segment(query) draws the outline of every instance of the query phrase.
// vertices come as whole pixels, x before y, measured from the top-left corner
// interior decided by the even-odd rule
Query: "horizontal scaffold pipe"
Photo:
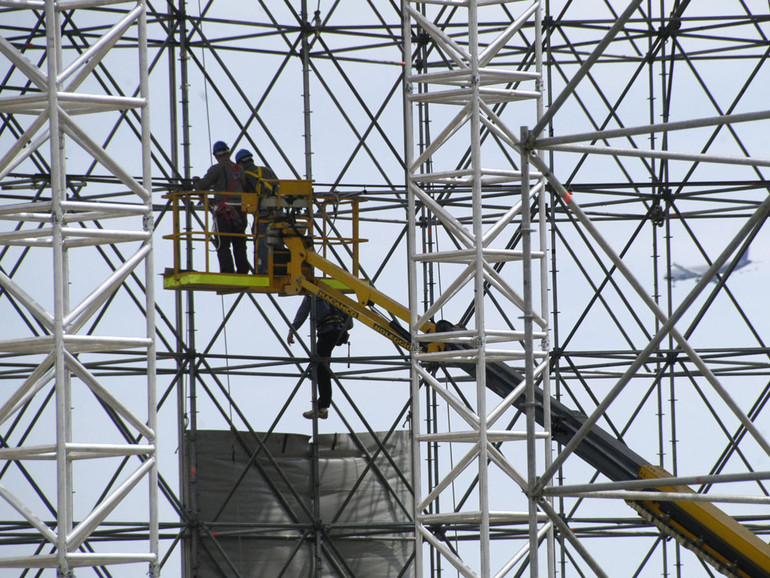
[[[582,498],[595,498],[604,499],[611,498],[629,501],[651,501],[659,502],[663,501],[682,502],[736,503],[770,505],[770,497],[762,496],[702,494],[687,492],[668,492],[658,491],[653,493],[645,491],[605,490],[593,492],[589,491],[568,494],[572,496]]]
[[[476,429],[469,431],[464,431],[442,432],[426,434],[422,434],[418,436],[418,441],[423,442],[441,441],[446,442],[474,442],[478,440],[479,433]],[[486,436],[489,443],[526,440],[528,435],[527,431],[497,430],[487,430]],[[535,432],[535,438],[548,439],[548,432]]]
[[[591,154],[645,158],[656,158],[660,159],[690,161],[701,163],[713,163],[752,166],[770,166],[770,159],[766,158],[739,157],[737,156],[669,151],[615,147],[609,147],[597,145],[556,145],[545,149],[547,150],[585,154]]]
[[[63,245],[67,248],[131,242],[140,242],[149,241],[152,237],[152,231],[139,231],[73,228],[64,228],[62,233],[66,236]],[[53,245],[53,228],[45,228],[15,231],[0,234],[0,245],[49,247]]]
[[[408,82],[427,84],[441,84],[455,86],[461,86],[469,84],[470,74],[469,70],[448,70],[421,74],[415,74],[408,77]],[[537,73],[524,71],[512,70],[488,69],[479,69],[479,85],[483,86],[488,85],[515,82],[533,81],[538,79],[542,76]]]
[[[68,222],[74,222],[100,220],[116,217],[137,216],[152,214],[152,209],[145,204],[88,202],[78,201],[64,201],[60,203],[63,213],[63,221]],[[21,203],[0,207],[0,220],[44,222],[50,222],[54,204],[50,201],[29,203]]]
[[[445,332],[440,333],[420,334],[416,335],[417,342],[439,342],[444,343],[451,339],[455,343],[461,343],[465,342],[469,343],[478,338],[478,332],[474,330],[460,330],[449,333]],[[488,343],[510,341],[518,341],[524,338],[524,331],[494,330],[484,330],[485,339]],[[545,332],[534,332],[535,337],[543,337],[548,334]]]
[[[663,123],[641,126],[598,131],[553,137],[539,138],[535,140],[533,144],[534,148],[547,148],[558,145],[580,142],[592,141],[648,134],[717,126],[727,124],[733,124],[766,119],[770,118],[770,110],[757,112],[709,117],[676,122]]]
[[[455,179],[470,182],[472,177],[477,173],[474,170],[466,169],[464,170],[452,170],[414,174],[410,177],[413,182],[432,182],[436,180],[447,179]],[[482,167],[478,172],[481,176],[483,182],[484,177],[496,177],[506,179],[504,182],[508,181],[517,182],[521,181],[521,171],[514,170],[494,169],[486,169]],[[542,176],[535,172],[531,172],[530,176],[538,177]]]
[[[479,359],[480,350],[475,349],[451,350],[441,352],[419,353],[415,354],[415,358],[421,362],[428,363],[434,362],[455,363],[463,363],[475,362]],[[484,349],[485,360],[492,362],[499,362],[511,360],[518,360],[525,359],[526,353],[522,350]],[[535,351],[532,356],[543,358],[548,356],[548,352],[543,351],[539,352]]]
[[[74,567],[100,566],[112,564],[124,564],[156,561],[157,556],[153,554],[139,553],[134,554],[128,553],[101,554],[97,553],[68,553],[66,556],[69,566]],[[57,555],[41,554],[43,555],[10,557],[0,558],[0,568],[54,568],[58,566],[59,562]]]
[[[474,261],[476,255],[474,250],[468,249],[469,250],[435,252],[431,253],[423,253],[414,255],[413,259],[420,262],[438,262],[461,263],[469,263]],[[522,260],[524,256],[523,252],[519,250],[487,249],[483,249],[482,253],[486,261],[491,263],[517,261]],[[545,252],[541,251],[533,251],[530,258],[539,259],[545,257]]]
[[[620,482],[612,482],[557,486],[551,486],[544,488],[543,493],[547,495],[571,495],[575,493],[621,489],[629,490],[633,489],[656,488],[663,486],[727,483],[743,481],[757,481],[770,479],[770,471],[760,471],[758,472],[751,472],[728,474],[720,474],[689,476],[679,476],[632,480],[628,480]]]
[[[66,335],[64,335],[64,344],[68,351],[75,353],[117,351],[129,349],[148,349],[152,344],[152,340],[148,338],[136,338]],[[54,346],[54,336],[44,336],[4,341],[0,341],[0,352],[10,352],[22,354],[42,354],[49,353]]]
[[[478,524],[480,519],[481,513],[477,511],[466,511],[462,512],[452,512],[422,515],[419,518],[422,523],[427,524]],[[523,512],[519,513],[515,512],[511,512],[489,511],[489,520],[491,524],[520,523],[528,523],[528,512]],[[543,513],[538,516],[540,523],[548,519]]]
[[[488,104],[495,104],[540,98],[543,94],[535,90],[502,89],[482,88],[477,90],[472,88],[461,88],[454,90],[436,91],[432,92],[412,94],[408,97],[411,102],[424,103],[447,104],[464,105],[477,96]]]
[[[66,443],[65,448],[69,459],[91,459],[109,457],[122,457],[134,455],[149,455],[155,452],[155,446],[149,445],[107,444]],[[57,445],[26,446],[0,449],[0,460],[57,460]]]

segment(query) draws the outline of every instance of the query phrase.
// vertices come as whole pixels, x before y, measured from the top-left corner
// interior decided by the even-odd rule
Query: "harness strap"
[[[252,171],[245,171],[247,175],[250,175],[258,179],[260,186],[265,186],[268,190],[268,194],[273,194],[274,192],[273,185],[265,181],[263,177],[263,167],[259,166],[258,165],[256,173]],[[260,190],[256,192],[261,192]]]
[[[245,183],[245,178],[242,174],[241,169],[237,164],[227,161],[226,165],[229,169],[231,173],[231,178],[230,182],[227,187],[227,192],[232,192],[234,189],[236,181],[240,183],[242,191],[246,190]],[[228,195],[224,195],[224,202],[227,202]]]
[[[333,313],[326,316],[320,321],[319,326],[338,325],[344,327],[346,323],[346,317]]]

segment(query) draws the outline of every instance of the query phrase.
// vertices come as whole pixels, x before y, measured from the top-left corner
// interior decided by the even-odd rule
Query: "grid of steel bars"
[[[760,257],[763,232],[757,210],[766,196],[766,108],[756,96],[767,83],[767,9],[758,3],[724,2],[710,8],[690,2],[635,2],[617,35],[607,35],[631,3],[563,1],[543,6],[543,38],[546,110],[557,106],[536,146],[550,175],[551,262],[552,370],[556,394],[588,415],[604,405],[610,386],[634,368],[630,385],[622,388],[625,405],[608,404],[600,418],[603,426],[652,460],[681,475],[710,473],[696,488],[704,492],[720,489],[733,475],[756,481],[739,487],[755,497],[767,495],[762,452],[751,423],[761,421],[769,390],[766,315],[751,297],[753,279],[763,279],[762,263],[747,272],[734,270],[744,246]],[[344,3],[303,7],[294,3],[257,3],[254,14],[240,16],[211,1],[199,7],[185,4],[149,7],[150,77],[163,87],[153,93],[153,129],[151,148],[155,191],[178,186],[200,166],[205,130],[190,135],[190,101],[206,86],[231,133],[285,175],[302,176],[312,154],[314,177],[330,190],[362,192],[369,200],[370,227],[388,231],[392,247],[372,258],[366,271],[375,286],[388,277],[390,261],[403,252],[407,213],[400,135],[394,128],[391,103],[400,99],[401,8],[391,3],[366,7],[364,18],[345,18]],[[229,351],[222,345],[228,322],[249,309],[280,343],[293,307],[275,299],[249,296],[229,300],[212,329],[205,322],[213,300],[190,294],[158,309],[160,408],[183,432],[198,427],[198,420],[213,415],[240,431],[254,420],[253,432],[276,429],[303,384],[307,358],[285,349],[260,355],[249,349]],[[626,509],[580,495],[584,488],[576,483],[554,506],[599,564],[610,567],[616,544],[630,543],[646,553],[629,562],[637,576],[646,571],[707,575],[696,561]],[[382,374],[405,382],[406,353],[379,344],[392,355],[362,354],[338,374],[340,414],[369,419],[348,383],[365,382],[380,388]],[[176,564],[178,538],[196,524],[181,473],[173,466],[159,473],[167,511],[165,561]],[[288,380],[295,384],[273,420],[249,416],[249,395],[230,388],[229,379]],[[4,205],[48,196],[50,165],[33,154],[29,163],[3,176]],[[308,74],[293,90],[313,106],[285,104],[298,119],[310,114],[310,130],[277,126],[270,100],[304,55]],[[31,21],[8,20],[11,9],[3,3],[2,36],[34,60],[40,56],[42,12],[29,2]],[[66,50],[79,51],[92,42],[96,27],[72,9],[62,13]],[[146,375],[147,357],[117,354],[88,366],[105,375]],[[341,147],[333,165],[317,161],[329,142],[328,129],[312,124],[322,111],[340,116],[335,131],[349,135],[350,147]],[[89,164],[67,170],[66,189],[78,194],[115,179],[101,175]],[[587,561],[560,535],[557,555],[561,576],[587,570]],[[25,129],[16,113],[2,112],[2,154],[21,141]],[[711,267],[703,281],[675,281],[674,261],[691,260]],[[768,517],[761,500],[750,509],[735,507],[735,515],[765,537]],[[7,277],[20,276],[30,259],[3,244],[2,268]],[[131,94],[111,67],[94,70],[109,95]],[[3,380],[28,379],[32,370],[12,354],[4,358]],[[567,459],[557,475],[557,485],[595,479]],[[235,57],[261,63],[265,86],[251,87]],[[679,334],[666,333],[652,349],[665,323],[643,295],[648,295],[669,319],[681,308]],[[450,2],[433,24],[451,38],[460,25]],[[431,132],[434,110],[419,110],[417,126],[426,146],[437,136]],[[14,446],[33,429],[31,420],[2,431],[6,445]],[[366,91],[368,66],[392,81],[375,96]],[[33,90],[4,69],[3,96]],[[505,47],[503,53],[513,64],[533,58],[533,48]],[[126,114],[102,141],[107,147],[124,127],[139,128],[134,116]],[[421,245],[432,247],[434,221],[417,220]],[[428,303],[441,275],[434,268],[419,289]],[[515,18],[510,14],[479,26],[504,30]],[[17,541],[18,522],[7,520],[4,545]],[[130,300],[144,302],[144,283],[124,289]],[[731,411],[718,392],[726,390],[738,397],[739,412]],[[446,203],[463,218],[471,195]],[[407,395],[390,425],[400,424],[408,413]],[[12,316],[34,325],[33,316],[11,306]],[[156,201],[157,227],[163,228],[164,206]],[[466,314],[452,320],[463,324],[473,318],[471,299]],[[560,200],[568,190],[575,200],[572,211]],[[698,448],[696,436],[708,434],[709,448]],[[438,445],[430,467],[446,458]],[[17,298],[4,286],[3,300],[15,304]],[[441,414],[437,402],[430,407],[435,419]],[[109,250],[100,259],[115,265]],[[287,133],[303,141],[298,150]]]

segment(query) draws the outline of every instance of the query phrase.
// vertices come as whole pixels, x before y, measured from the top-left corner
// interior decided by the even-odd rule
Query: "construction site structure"
[[[768,320],[762,295],[767,197],[767,7],[758,3],[467,1],[383,3],[257,3],[235,13],[229,3],[151,5],[142,1],[0,1],[0,215],[0,314],[3,324],[0,414],[0,566],[11,575],[202,575],[213,565],[221,576],[250,575],[233,553],[241,540],[280,540],[287,548],[280,575],[292,575],[294,558],[308,553],[304,575],[357,576],[359,544],[409,543],[388,576],[642,576],[653,572],[674,576],[768,576],[767,459],[770,449],[761,425],[768,394]],[[274,198],[242,197],[253,228],[244,232],[255,266],[260,242],[270,247],[266,274],[222,274],[211,265],[216,238],[207,194],[191,191],[192,177],[210,165],[211,141],[225,138],[233,149],[247,148],[281,177]],[[348,353],[331,360],[335,394],[328,422],[300,416],[313,396],[317,357],[313,341],[300,334],[299,354],[284,339],[298,295],[330,300],[357,319]],[[332,515],[321,506],[330,481],[321,474],[332,431],[345,432],[364,466]],[[230,432],[232,484],[216,508],[199,503],[209,432]],[[292,431],[309,432],[308,500],[300,517],[278,455]],[[285,520],[218,519],[253,475],[262,478]],[[399,509],[399,520],[371,525],[343,521],[371,475]],[[409,466],[388,452],[404,430],[411,444]],[[391,471],[406,494],[388,488]]]

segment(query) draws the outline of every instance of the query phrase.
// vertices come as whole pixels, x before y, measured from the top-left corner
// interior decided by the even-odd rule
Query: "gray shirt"
[[[332,329],[338,332],[348,329],[350,325],[350,316],[340,310],[318,296],[315,300],[315,310],[316,316],[317,330],[320,334]],[[311,302],[311,295],[305,295],[291,325],[294,330],[299,329],[303,324],[310,314]]]
[[[216,164],[211,166],[203,177],[194,183],[195,190],[210,190],[215,192],[214,199],[216,201],[226,200],[228,204],[235,206],[241,206],[241,196],[237,194],[233,195],[227,195],[226,192],[230,192],[239,193],[244,192],[244,185],[245,181],[243,171],[240,167],[228,159],[222,159]]]

